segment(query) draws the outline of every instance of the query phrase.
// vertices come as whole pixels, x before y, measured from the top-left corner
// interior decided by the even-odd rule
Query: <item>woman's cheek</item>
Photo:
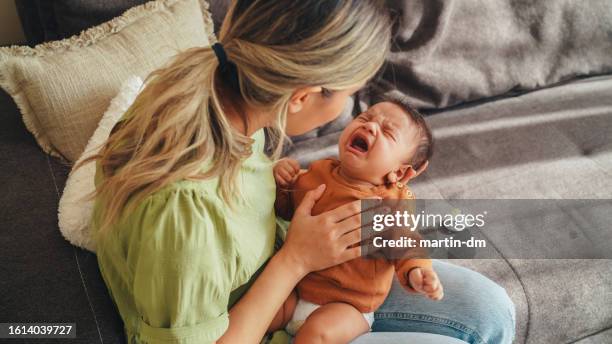
[[[339,108],[334,108],[325,110],[321,112],[321,116],[320,119],[321,125],[327,124],[328,123],[338,118],[342,111],[343,107],[337,107]]]
[[[304,114],[293,114],[287,118],[287,124],[285,128],[286,135],[293,136],[301,135],[322,125],[324,121],[318,116],[312,115],[308,117]]]

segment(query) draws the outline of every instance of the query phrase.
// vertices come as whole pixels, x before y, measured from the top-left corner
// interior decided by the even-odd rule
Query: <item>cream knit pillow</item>
[[[179,51],[196,46],[206,46],[214,42],[213,25],[207,2],[203,0],[156,0],[130,9],[120,16],[65,40],[44,43],[33,48],[20,46],[0,48],[0,86],[11,95],[21,111],[25,125],[45,152],[72,162],[79,157],[111,99],[116,95],[122,82],[133,74],[144,79],[151,71],[160,67]]]
[[[95,191],[95,180],[96,161],[91,161],[77,169],[70,172],[59,203],[58,214],[58,220],[59,228],[63,236],[72,244],[94,252],[96,247],[90,234],[89,223],[92,215],[94,200],[83,200],[84,196],[91,194]],[[136,98],[143,85],[143,81],[138,77],[132,76],[125,81],[121,87],[120,91],[112,101],[97,126],[96,130],[89,140],[84,151],[75,164],[88,157],[97,154],[110,135],[111,130]]]

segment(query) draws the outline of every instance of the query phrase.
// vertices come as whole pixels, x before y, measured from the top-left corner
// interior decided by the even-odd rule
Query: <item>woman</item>
[[[149,75],[146,86],[112,132],[96,159],[96,199],[92,224],[96,236],[98,260],[102,276],[124,322],[128,343],[258,343],[291,290],[304,275],[359,256],[359,248],[347,248],[359,241],[360,209],[356,202],[314,217],[309,213],[325,186],[309,192],[292,220],[284,246],[274,253],[276,224],[273,207],[275,191],[271,160],[264,154],[264,127],[269,128],[276,159],[283,135],[298,135],[337,118],[348,97],[368,81],[382,65],[390,39],[390,26],[382,8],[371,0],[304,0],[246,1],[235,1],[221,29],[220,43],[211,48],[193,48],[179,54],[169,65]],[[478,343],[507,343],[513,335],[513,307],[502,288],[475,272],[436,262],[440,277],[447,286],[446,300],[436,305],[423,299],[414,299],[396,288],[380,311],[373,328],[377,331],[419,331],[446,334]],[[495,319],[486,319],[492,312],[501,315]]]

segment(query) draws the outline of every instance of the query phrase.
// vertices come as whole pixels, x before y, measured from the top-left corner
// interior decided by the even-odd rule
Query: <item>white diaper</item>
[[[292,317],[285,328],[287,332],[293,336],[296,334],[299,329],[304,323],[308,316],[321,306],[304,300],[303,299],[299,299]],[[374,312],[368,313],[362,313],[370,328],[374,321]]]

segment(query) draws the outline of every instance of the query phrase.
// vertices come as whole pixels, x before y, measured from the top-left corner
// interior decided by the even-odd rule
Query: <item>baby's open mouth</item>
[[[367,138],[363,135],[359,133],[353,135],[349,145],[352,148],[362,153],[366,153],[368,151],[369,147],[369,142]]]

